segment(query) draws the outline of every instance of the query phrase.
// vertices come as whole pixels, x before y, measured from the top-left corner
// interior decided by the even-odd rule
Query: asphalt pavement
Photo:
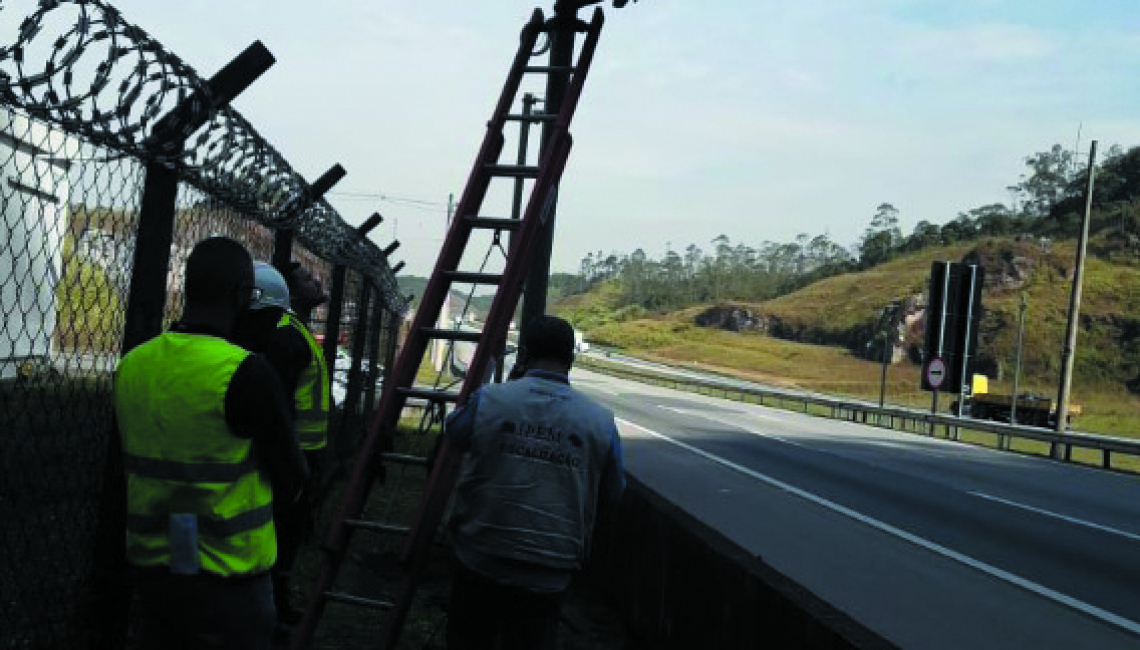
[[[650,386],[575,369],[573,384],[612,407],[619,418],[629,471],[661,494],[853,617],[904,648],[1140,648],[1140,478],[889,430]]]

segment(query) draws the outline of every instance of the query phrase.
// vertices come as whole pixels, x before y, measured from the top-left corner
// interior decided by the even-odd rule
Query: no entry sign
[[[944,382],[946,377],[946,367],[941,358],[935,357],[928,364],[926,371],[927,382],[934,390],[938,390]]]

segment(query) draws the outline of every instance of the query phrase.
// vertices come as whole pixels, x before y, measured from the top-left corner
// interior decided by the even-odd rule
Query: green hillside
[[[905,340],[910,355],[890,368],[891,393],[907,403],[930,399],[918,389],[917,349],[921,346],[923,297],[932,261],[967,261],[985,268],[984,311],[979,344],[983,370],[1000,390],[1012,384],[1019,302],[1024,291],[1029,303],[1023,361],[1022,387],[1048,393],[1056,391],[1076,246],[1075,240],[1056,242],[1006,237],[925,249],[867,269],[823,279],[787,295],[763,302],[707,303],[672,312],[649,314],[638,308],[617,308],[622,289],[618,279],[597,284],[590,293],[563,299],[554,306],[598,343],[614,345],[650,356],[818,390],[857,395],[877,395],[879,364],[861,357],[866,344],[874,336],[883,308],[898,297],[908,299],[910,327]],[[1096,238],[1089,245],[1075,365],[1074,396],[1114,421],[1094,430],[1113,431],[1120,426],[1114,416],[1140,416],[1140,247],[1135,242]],[[732,332],[695,326],[697,316],[718,305],[752,313],[761,325],[753,331]]]

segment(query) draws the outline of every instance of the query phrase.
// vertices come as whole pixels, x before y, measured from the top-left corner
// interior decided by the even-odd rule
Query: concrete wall
[[[608,591],[635,635],[654,650],[765,648],[842,649],[886,649],[895,647],[759,560],[631,477],[628,489],[614,512],[604,513],[596,533],[585,579]]]

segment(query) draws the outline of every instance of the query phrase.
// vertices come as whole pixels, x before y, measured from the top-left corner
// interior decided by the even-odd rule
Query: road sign
[[[938,390],[945,380],[946,376],[946,367],[941,358],[935,357],[929,361],[926,371],[926,376],[927,382],[934,390]]]

